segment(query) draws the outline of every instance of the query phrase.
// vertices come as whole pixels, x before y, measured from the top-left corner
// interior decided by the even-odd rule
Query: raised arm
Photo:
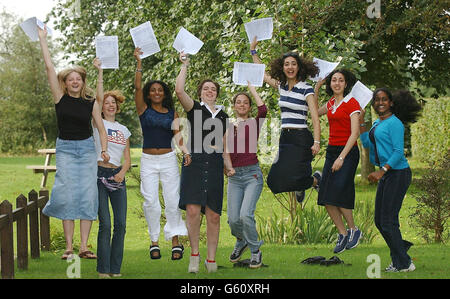
[[[47,30],[45,26],[43,31],[38,25],[37,27],[40,44],[42,51],[44,62],[46,67],[46,71],[48,80],[53,97],[54,103],[57,104],[60,100],[64,93],[59,84],[56,72],[53,64],[51,58],[46,38],[47,38]]]
[[[248,88],[251,94],[255,100],[256,103],[258,107],[259,107],[265,104],[264,103],[263,101],[256,90],[256,88],[250,84],[249,80],[248,83]]]
[[[103,70],[101,66],[101,62],[99,58],[96,57],[93,62],[95,68],[97,68],[98,72],[97,82],[96,93],[96,100],[99,105],[100,109],[102,109],[103,105],[104,92],[103,83]]]
[[[178,113],[174,112],[174,120],[172,123],[172,128],[174,135],[175,142],[178,148],[182,151],[185,162],[184,161],[184,166],[188,166],[192,162],[190,153],[185,144],[181,133],[180,130],[180,119],[177,114]]]
[[[138,47],[139,48],[135,48],[134,55],[134,56],[137,61],[137,65],[135,73],[135,94],[134,98],[137,112],[139,116],[143,113],[144,113],[147,108],[147,106],[144,100],[144,98],[142,86],[142,62],[140,56],[142,53],[141,49]]]
[[[262,64],[262,62],[258,56],[256,51],[256,47],[258,43],[257,38],[256,36],[255,36],[250,46],[251,53],[252,57],[254,63],[261,64]],[[265,71],[264,77],[264,81],[274,88],[278,89],[279,82],[275,79],[274,79],[266,72]]]
[[[190,97],[185,91],[185,83],[187,74],[187,70],[189,63],[189,58],[182,52],[181,52],[179,57],[182,64],[179,75],[177,76],[176,80],[175,91],[178,98],[185,111],[188,112],[193,108],[194,104],[194,102]]]
[[[319,80],[316,84],[314,90],[314,96],[317,103],[319,103],[318,96],[320,92],[320,89],[325,82],[326,82],[326,78],[324,79],[319,79]],[[318,110],[318,115],[319,117],[323,115],[327,114],[327,109],[326,102],[325,104],[321,106]]]

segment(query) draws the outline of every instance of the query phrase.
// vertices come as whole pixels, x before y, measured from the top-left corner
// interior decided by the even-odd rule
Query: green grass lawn
[[[139,183],[129,176],[127,177],[128,199],[127,230],[125,241],[125,251],[122,269],[123,278],[173,278],[262,279],[271,278],[275,279],[298,278],[367,278],[367,268],[372,264],[366,260],[369,255],[375,254],[380,257],[381,278],[450,278],[448,245],[429,245],[424,243],[409,224],[408,217],[415,202],[410,193],[406,196],[400,216],[401,228],[404,238],[415,244],[409,252],[416,266],[416,271],[409,273],[387,273],[383,271],[390,263],[389,251],[383,240],[378,235],[371,244],[361,244],[358,248],[343,252],[338,256],[347,264],[330,266],[306,265],[299,263],[304,259],[314,256],[332,257],[334,244],[304,245],[264,244],[262,248],[264,267],[254,270],[234,267],[227,259],[233,248],[235,240],[231,235],[226,216],[226,196],[224,200],[224,211],[221,218],[221,227],[217,261],[220,269],[217,273],[207,274],[203,266],[198,274],[187,273],[189,251],[187,238],[182,239],[186,248],[185,257],[180,261],[170,261],[170,244],[161,234],[160,241],[162,260],[150,260],[148,252],[149,240],[146,223],[142,210],[142,200],[139,196]],[[15,207],[15,199],[21,192],[25,195],[32,189],[39,190],[41,175],[33,174],[31,170],[25,169],[26,165],[44,163],[44,156],[28,156],[26,157],[0,157],[0,201],[9,200]],[[29,260],[29,269],[25,271],[16,270],[16,278],[67,278],[66,272],[70,264],[60,259],[64,247],[61,220],[51,218],[51,229],[54,243],[59,240],[59,249],[51,252],[41,252],[41,258]],[[279,215],[288,213],[281,211],[280,205],[266,187],[259,201],[256,212],[259,217],[271,217],[274,212]],[[376,189],[375,185],[361,185],[357,176],[356,203],[369,200],[373,205]],[[81,260],[81,278],[97,278],[96,260]],[[89,241],[92,250],[96,252],[96,239],[98,228],[98,222],[94,222]],[[423,172],[423,165],[413,160],[411,164],[415,177]],[[140,164],[140,149],[132,149],[132,163]],[[199,247],[202,259],[206,258],[206,244],[204,236]],[[49,177],[47,185],[50,189],[54,181],[54,172]],[[75,246],[79,245],[79,233],[77,225],[75,233]],[[308,201],[314,205],[317,195],[314,191]],[[315,167],[320,170],[323,162],[319,162]],[[201,228],[204,235],[205,224]],[[243,258],[249,258],[248,252]],[[412,184],[410,191],[415,189]]]

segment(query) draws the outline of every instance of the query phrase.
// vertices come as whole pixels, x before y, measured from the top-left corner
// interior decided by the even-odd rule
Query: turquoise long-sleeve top
[[[409,167],[408,161],[404,155],[404,125],[394,114],[392,116],[384,120],[377,119],[373,124],[372,128],[376,126],[374,135],[376,143],[378,157],[381,164],[377,165],[375,161],[375,146],[370,140],[368,131],[360,135],[360,138],[364,147],[369,149],[370,153],[369,156],[371,163],[377,166],[381,167],[387,164],[393,169],[404,169]]]

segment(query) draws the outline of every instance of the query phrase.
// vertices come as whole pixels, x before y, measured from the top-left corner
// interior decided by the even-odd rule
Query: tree
[[[34,152],[34,146],[50,147],[54,146],[57,131],[55,110],[45,74],[45,69],[39,45],[29,39],[18,25],[11,25],[17,22],[17,17],[3,11],[0,16],[2,27],[2,36],[0,43],[0,124],[2,131],[0,138],[0,152]]]

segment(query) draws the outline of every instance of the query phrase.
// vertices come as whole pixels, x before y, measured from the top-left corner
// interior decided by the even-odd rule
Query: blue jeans
[[[127,197],[126,187],[113,191],[108,190],[102,182],[98,179],[97,181],[99,206],[98,210],[99,222],[99,227],[97,243],[97,272],[104,273],[118,274],[120,273],[124,249],[124,240],[126,229]],[[98,177],[104,177],[108,178],[115,175],[120,171],[121,167],[115,169],[99,167],[98,168]],[[108,198],[110,199],[114,218],[114,227],[112,241],[111,238],[111,221]]]
[[[257,252],[262,244],[264,242],[258,240],[258,236],[254,214],[263,186],[263,174],[258,164],[248,166],[236,167],[236,174],[228,179],[227,200],[227,205],[228,221],[232,235],[236,237],[239,242],[246,242],[251,250],[253,252]]]
[[[412,175],[409,167],[405,169],[397,170],[390,169],[378,182],[375,205],[375,224],[389,247],[393,265],[396,269],[405,269],[409,267],[411,259],[407,252],[412,243],[402,239],[402,236],[399,227],[399,212],[407,190],[411,182]]]

